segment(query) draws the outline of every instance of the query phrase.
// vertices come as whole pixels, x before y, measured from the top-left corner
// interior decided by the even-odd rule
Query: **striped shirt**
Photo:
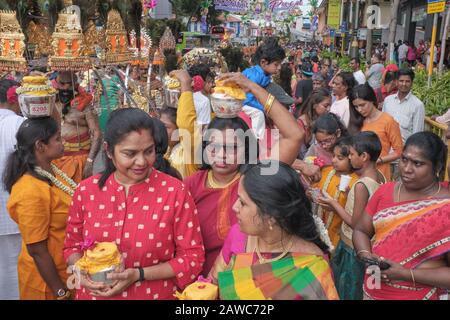
[[[14,151],[14,147],[16,144],[16,134],[20,126],[25,119],[15,114],[14,112],[7,109],[0,109],[0,177],[3,175],[9,155]],[[17,225],[10,217],[6,207],[7,202],[10,194],[5,190],[2,182],[0,180],[0,235],[18,234],[19,230]]]

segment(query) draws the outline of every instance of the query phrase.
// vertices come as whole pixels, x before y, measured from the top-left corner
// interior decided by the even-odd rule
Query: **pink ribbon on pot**
[[[204,277],[200,275],[197,280],[197,282],[206,283],[212,283],[212,279],[210,277],[204,278]]]
[[[94,238],[88,236],[81,244],[81,248],[84,252],[85,251],[92,248],[94,246],[95,242]]]

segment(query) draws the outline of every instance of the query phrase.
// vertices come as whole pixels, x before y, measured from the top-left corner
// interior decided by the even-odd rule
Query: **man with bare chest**
[[[55,164],[77,183],[86,178],[90,177],[93,172],[93,162],[99,150],[101,143],[101,132],[99,127],[98,118],[92,104],[92,96],[77,84],[77,76],[71,72],[60,72],[57,77],[52,83],[54,88],[58,90],[57,99],[62,118],[61,133],[64,143],[64,156],[56,161]]]

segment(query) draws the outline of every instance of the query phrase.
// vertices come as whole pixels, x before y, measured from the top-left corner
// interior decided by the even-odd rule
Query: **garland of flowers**
[[[336,170],[332,169],[334,170],[331,170],[327,177],[323,187],[322,189],[322,193],[326,194],[331,181],[333,176],[336,174]],[[332,212],[328,212],[328,215],[326,223],[327,230],[330,226],[332,222],[334,217],[334,213]],[[322,206],[319,206],[318,211],[318,215],[319,217],[325,219]],[[338,200],[341,191],[338,189],[333,196],[333,200]]]
[[[46,178],[50,180],[54,185],[64,192],[70,195],[71,196],[73,196],[74,192],[74,191],[77,187],[77,184],[62,171],[53,164],[51,164],[51,166],[52,170],[66,182],[70,185],[68,186],[64,184],[53,175],[49,172],[39,167],[35,167],[35,172],[41,176]]]
[[[18,94],[22,94],[30,92],[43,91],[49,91],[49,93],[57,92],[51,86],[47,85],[24,85],[24,86],[17,88],[16,93]]]
[[[313,213],[313,218],[318,232],[321,239],[330,249],[330,251],[334,251],[334,247],[329,236],[328,230],[323,222],[321,218],[314,214]]]

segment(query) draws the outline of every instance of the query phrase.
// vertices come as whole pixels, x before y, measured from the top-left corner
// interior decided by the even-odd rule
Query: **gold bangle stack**
[[[265,104],[264,107],[264,109],[267,115],[269,114],[273,106],[275,98],[272,94],[269,94]]]

